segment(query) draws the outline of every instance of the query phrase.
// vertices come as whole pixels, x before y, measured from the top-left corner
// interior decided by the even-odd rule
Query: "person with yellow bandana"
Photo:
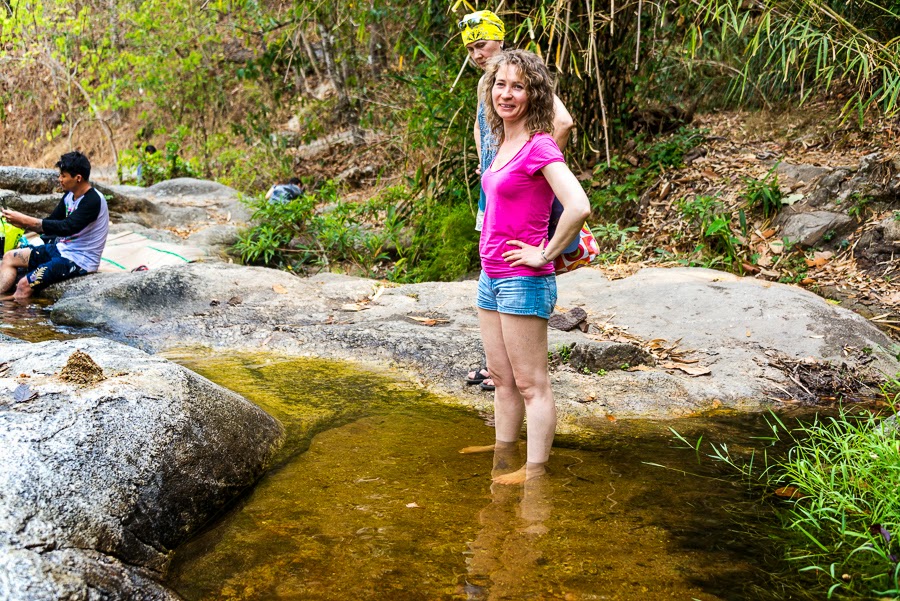
[[[463,44],[467,51],[469,60],[480,69],[485,70],[490,60],[498,55],[504,50],[505,26],[502,20],[492,11],[482,10],[465,15],[458,24]],[[476,172],[483,173],[490,166],[497,152],[497,146],[486,120],[485,101],[481,94],[481,82],[479,82],[479,92],[477,113],[474,128],[476,150],[479,156],[479,166]],[[574,125],[573,119],[560,99],[554,94],[554,107],[553,138],[562,151],[567,144]],[[480,385],[482,390],[493,391],[494,387],[487,365],[483,367],[469,372],[466,379],[467,385]],[[481,232],[487,199],[482,188],[480,195],[475,230]],[[563,207],[554,199],[550,230],[547,238],[552,238],[555,231],[555,226]],[[579,240],[575,239],[572,248],[565,248],[564,253],[576,249]]]

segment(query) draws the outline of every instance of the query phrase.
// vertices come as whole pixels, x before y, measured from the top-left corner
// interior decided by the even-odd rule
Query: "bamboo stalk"
[[[634,65],[634,71],[637,72],[639,68],[639,62],[641,39],[641,26],[642,6],[643,2],[642,0],[638,0],[637,20],[636,43]]]

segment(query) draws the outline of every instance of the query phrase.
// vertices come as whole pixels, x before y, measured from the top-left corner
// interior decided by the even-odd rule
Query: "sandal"
[[[466,385],[475,385],[480,384],[491,377],[487,367],[483,367],[476,371],[474,370],[467,374]]]
[[[481,390],[486,391],[495,391],[495,386],[493,382],[492,378],[488,377],[483,380],[480,385]]]

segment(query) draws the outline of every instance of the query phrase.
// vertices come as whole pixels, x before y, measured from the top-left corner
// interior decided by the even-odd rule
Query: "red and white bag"
[[[555,274],[560,274],[568,272],[590,263],[600,253],[599,246],[586,222],[582,227],[579,233],[579,241],[577,249],[568,253],[563,253],[554,259]]]

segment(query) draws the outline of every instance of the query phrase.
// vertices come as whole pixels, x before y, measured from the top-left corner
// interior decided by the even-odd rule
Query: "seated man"
[[[97,271],[107,238],[109,217],[106,199],[89,182],[91,166],[86,156],[77,151],[64,154],[56,165],[59,169],[59,183],[65,193],[57,206],[45,220],[35,218],[4,208],[1,215],[10,223],[21,228],[56,237],[57,241],[40,246],[16,249],[5,254],[0,265],[0,293],[6,292],[15,284],[14,298],[20,299],[29,298],[33,291],[63,280]],[[26,268],[27,274],[16,282],[18,268]]]
[[[287,184],[278,184],[271,186],[264,198],[271,203],[275,203],[284,204],[303,195],[304,191],[300,186],[301,182],[300,178],[292,177]]]

